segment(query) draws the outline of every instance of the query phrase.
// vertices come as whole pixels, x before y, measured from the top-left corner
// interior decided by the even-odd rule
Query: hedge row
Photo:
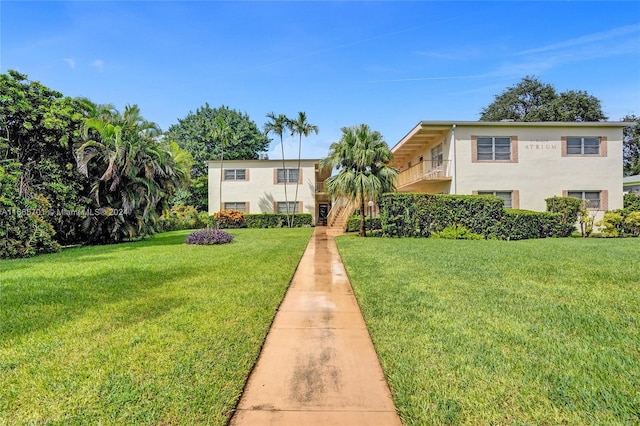
[[[495,227],[502,216],[504,203],[502,199],[494,196],[438,195],[416,193],[389,193],[382,195],[379,201],[381,212],[380,216],[383,235],[393,237],[429,237],[432,232],[438,232],[451,225],[461,225],[474,233],[488,236],[487,231]]]
[[[278,228],[287,227],[287,214],[276,214],[262,213],[260,214],[249,214],[245,215],[245,223],[247,228]],[[292,227],[308,227],[312,225],[312,215],[308,213],[298,213],[291,215],[289,215],[292,220]]]
[[[461,195],[439,195],[416,193],[389,193],[382,196],[379,201],[381,212],[380,218],[383,235],[391,237],[428,237],[433,233],[438,233],[449,227],[463,227],[473,233],[489,238],[495,238],[507,240],[569,236],[574,229],[577,213],[573,199],[565,202],[565,197],[554,197],[552,201],[546,200],[558,212],[538,212],[510,209],[505,211],[503,199],[493,196]]]

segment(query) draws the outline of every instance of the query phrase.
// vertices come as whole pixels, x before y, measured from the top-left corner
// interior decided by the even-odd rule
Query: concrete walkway
[[[316,227],[314,233],[297,269],[290,287],[276,316],[261,353],[230,424],[238,425],[401,425],[375,351],[333,239],[327,236],[325,227]]]

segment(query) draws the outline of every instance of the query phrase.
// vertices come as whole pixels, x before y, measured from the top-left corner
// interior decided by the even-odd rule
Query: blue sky
[[[144,117],[159,124],[164,130],[207,102],[213,107],[224,105],[245,112],[262,128],[267,112],[284,113],[290,117],[305,110],[311,123],[318,125],[321,132],[304,140],[303,158],[324,158],[331,142],[339,140],[341,127],[364,123],[381,132],[391,147],[421,120],[478,120],[480,109],[493,102],[494,96],[531,74],[559,90],[584,90],[600,99],[609,120],[618,120],[630,113],[640,115],[640,2],[515,1],[509,2],[360,2],[255,2],[83,1],[65,2],[1,1],[0,6],[0,72],[15,69],[68,96],[85,96],[98,103],[112,103],[121,111],[126,104],[139,104]],[[297,141],[289,140],[285,145],[287,158],[297,158]],[[280,158],[280,146],[272,142],[270,158]]]

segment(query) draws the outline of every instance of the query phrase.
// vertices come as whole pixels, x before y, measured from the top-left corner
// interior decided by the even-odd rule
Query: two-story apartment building
[[[308,213],[312,214],[314,224],[325,224],[329,210],[329,201],[325,192],[323,182],[332,172],[319,170],[318,164],[319,160],[302,159],[298,170],[298,159],[285,161],[284,166],[282,160],[225,160],[221,165],[221,161],[208,161],[208,190],[209,214],[222,210],[239,210],[248,214],[259,213],[286,213],[288,208],[288,213]]]
[[[507,207],[540,211],[546,210],[545,198],[555,196],[575,196],[589,201],[589,207],[599,220],[605,210],[622,208],[622,159],[623,129],[633,123],[617,122],[516,122],[422,121],[391,149],[394,154],[393,165],[401,171],[396,185],[398,191],[455,194],[494,194],[504,199]]]

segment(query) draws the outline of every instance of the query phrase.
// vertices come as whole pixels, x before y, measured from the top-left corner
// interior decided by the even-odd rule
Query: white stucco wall
[[[285,202],[285,184],[275,184],[275,170],[283,168],[282,160],[228,160],[223,162],[223,169],[247,169],[248,179],[244,181],[230,181],[226,180],[222,182],[222,209],[225,202],[243,202],[248,203],[248,213],[274,213],[274,202]],[[302,203],[302,213],[311,213],[315,222],[316,214],[315,189],[316,185],[315,165],[318,160],[301,160],[301,182],[298,187],[298,201]],[[211,160],[208,164],[208,187],[209,215],[220,209],[220,162]],[[294,201],[296,187],[296,183],[288,183],[286,187],[288,201]],[[297,169],[298,165],[297,160],[285,160],[285,168]]]
[[[449,126],[449,130],[441,134],[442,123],[436,123],[432,134],[438,134],[431,142],[413,150],[410,156],[404,155],[402,162],[396,164],[403,172],[410,164],[418,164],[421,155],[425,160],[431,160],[431,149],[439,143],[443,144],[444,161],[455,159],[450,166],[452,181],[436,183],[425,181],[416,190],[434,193],[471,194],[477,191],[518,191],[518,208],[539,211],[546,210],[545,199],[554,196],[562,196],[564,191],[607,191],[607,210],[622,208],[623,203],[622,180],[622,145],[623,131],[621,127],[594,124],[590,125],[579,124],[565,125],[502,123],[476,125],[472,122],[464,122],[452,130],[453,122]],[[517,162],[472,162],[472,136],[517,136]],[[562,156],[562,137],[569,136],[606,138],[606,156]],[[603,216],[602,211],[597,214],[596,221]]]

